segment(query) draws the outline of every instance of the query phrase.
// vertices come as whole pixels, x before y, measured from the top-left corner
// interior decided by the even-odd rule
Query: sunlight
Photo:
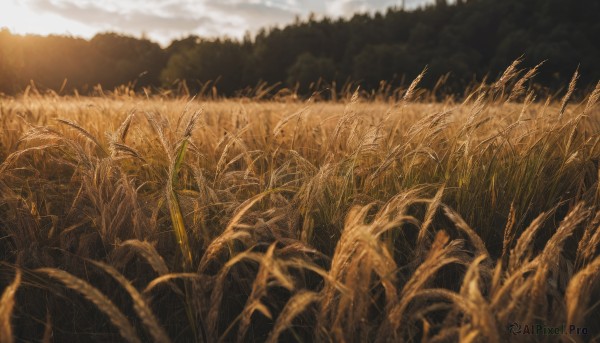
[[[89,38],[93,36],[95,32],[94,28],[61,17],[50,13],[41,13],[33,9],[24,2],[19,2],[16,0],[3,1],[0,5],[0,28],[8,28],[11,32],[19,34],[38,34],[42,35],[57,34],[64,34]]]

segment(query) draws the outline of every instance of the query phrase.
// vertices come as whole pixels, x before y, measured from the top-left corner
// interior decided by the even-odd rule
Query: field
[[[30,93],[0,100],[0,341],[108,342],[318,341],[345,342],[387,341],[468,342],[537,341],[599,341],[600,305],[600,134],[599,87],[573,100],[575,80],[557,97],[537,99],[523,87],[529,74],[519,80],[511,67],[497,82],[474,89],[464,100],[431,101],[412,84],[398,100],[367,99],[356,93],[334,102],[311,100],[200,99],[118,93],[95,97],[63,97]]]

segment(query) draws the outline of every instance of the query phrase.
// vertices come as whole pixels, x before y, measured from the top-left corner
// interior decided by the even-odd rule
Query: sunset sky
[[[296,16],[305,19],[311,13],[315,13],[318,17],[325,15],[332,17],[348,16],[356,12],[383,10],[388,7],[401,4],[401,0],[233,0],[104,0],[100,1],[86,0],[0,0],[0,27],[7,27],[12,33],[57,34],[65,34],[87,38],[91,38],[95,33],[109,31],[121,32],[138,37],[144,34],[151,39],[165,45],[173,39],[195,34],[205,37],[226,36],[240,38],[248,31],[255,33],[259,28],[267,26],[283,25],[293,22]],[[405,0],[406,8],[413,8],[432,1],[424,0]]]

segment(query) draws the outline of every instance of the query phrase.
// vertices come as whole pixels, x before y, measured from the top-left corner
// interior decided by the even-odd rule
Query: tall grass
[[[356,91],[340,102],[307,101],[203,100],[115,93],[93,98],[32,94],[0,100],[0,243],[1,273],[0,335],[2,341],[270,341],[507,341],[550,341],[556,337],[514,334],[507,327],[512,324],[586,329],[586,334],[559,336],[566,341],[592,341],[600,339],[596,324],[600,314],[599,246],[600,242],[600,113],[597,106],[600,84],[579,104],[574,100],[577,72],[562,98],[540,99],[526,86],[538,69],[520,70],[518,60],[496,82],[480,85],[461,101],[428,102],[416,79],[397,101],[367,100]]]

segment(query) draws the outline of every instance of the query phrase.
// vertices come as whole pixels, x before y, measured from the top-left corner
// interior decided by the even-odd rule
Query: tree
[[[329,82],[333,81],[335,76],[335,65],[332,59],[322,57],[318,58],[307,52],[302,54],[297,58],[295,63],[289,68],[287,75],[287,82],[289,86],[294,87],[297,85],[300,92],[305,93],[310,90],[310,84],[322,80]]]
[[[199,90],[202,85],[209,81],[216,82],[219,91],[230,95],[244,87],[242,82],[244,77],[244,72],[248,56],[242,45],[237,42],[226,39],[227,40],[201,41],[191,49],[181,51],[171,56],[166,67],[161,74],[161,80],[165,86],[177,80],[186,80],[189,86],[195,90]]]
[[[22,60],[22,52],[19,45],[18,45],[14,36],[6,29],[0,29],[0,92],[10,93],[18,89],[18,84],[24,82],[19,79],[19,74],[23,67]]]
[[[364,88],[369,89],[378,87],[380,81],[398,81],[404,76],[411,78],[415,77],[423,66],[418,65],[411,55],[407,52],[405,46],[401,45],[391,45],[381,44],[379,45],[368,45],[354,58],[353,71],[353,79],[360,82]]]
[[[144,39],[138,39],[113,33],[106,33],[94,36],[90,42],[92,50],[102,57],[101,67],[104,71],[101,76],[103,85],[111,88],[123,84],[134,82],[139,86],[155,85],[158,84],[161,70],[164,68],[166,61],[166,55],[159,45],[148,40]]]

